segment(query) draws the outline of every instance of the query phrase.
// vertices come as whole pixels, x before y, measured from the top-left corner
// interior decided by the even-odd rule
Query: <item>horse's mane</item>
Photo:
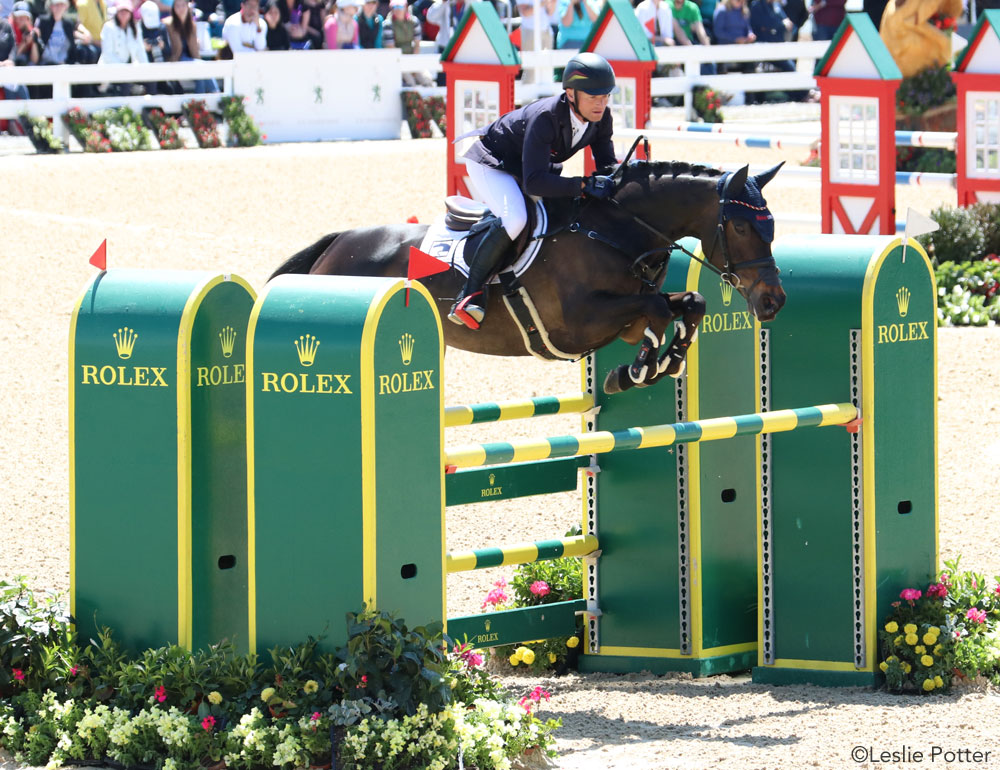
[[[701,176],[712,178],[718,177],[723,173],[720,169],[699,164],[694,164],[681,161],[657,161],[635,160],[628,163],[623,172],[621,182],[623,183],[652,176],[657,177],[669,176],[676,177],[681,175],[694,177]]]

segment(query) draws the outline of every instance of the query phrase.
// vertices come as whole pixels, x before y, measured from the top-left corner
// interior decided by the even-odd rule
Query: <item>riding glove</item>
[[[613,178],[609,176],[594,175],[586,178],[584,184],[583,192],[588,195],[600,199],[605,199],[610,197],[614,194],[615,186]]]

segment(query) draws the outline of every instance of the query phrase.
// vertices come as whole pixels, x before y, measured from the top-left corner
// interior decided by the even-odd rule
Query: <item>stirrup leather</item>
[[[478,330],[485,315],[485,309],[478,305],[470,303],[472,299],[483,294],[483,292],[479,291],[462,298],[453,305],[448,315],[448,319],[457,324],[466,326],[471,329]]]

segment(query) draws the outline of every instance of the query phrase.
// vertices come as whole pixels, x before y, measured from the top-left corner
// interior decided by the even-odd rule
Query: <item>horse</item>
[[[701,240],[705,264],[734,286],[747,302],[749,311],[761,321],[772,320],[786,301],[769,241],[773,240],[773,220],[759,191],[781,166],[751,177],[746,166],[735,173],[681,162],[634,160],[615,171],[616,190],[609,199],[546,199],[550,225],[533,263],[519,278],[536,309],[535,322],[558,357],[577,359],[620,338],[633,345],[643,342],[634,362],[610,371],[603,385],[607,394],[653,384],[665,376],[679,377],[684,367],[684,356],[707,309],[703,297],[693,292],[660,294],[668,258],[680,238],[690,235]],[[363,227],[327,235],[287,259],[270,277],[290,273],[329,275],[406,277],[410,248],[419,246],[429,226],[412,224]],[[525,335],[503,306],[499,291],[488,295],[486,317],[478,330],[445,322],[445,345],[469,351],[500,356],[528,355]],[[443,319],[465,278],[454,269],[422,279],[436,301]],[[682,320],[664,353],[666,329],[677,317]],[[529,235],[518,241],[518,252]]]

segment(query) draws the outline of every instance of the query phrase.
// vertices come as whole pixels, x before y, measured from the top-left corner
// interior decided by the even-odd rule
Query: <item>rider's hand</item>
[[[596,175],[585,178],[583,192],[588,195],[600,199],[605,199],[611,197],[614,193],[615,189],[614,180],[609,176]]]

